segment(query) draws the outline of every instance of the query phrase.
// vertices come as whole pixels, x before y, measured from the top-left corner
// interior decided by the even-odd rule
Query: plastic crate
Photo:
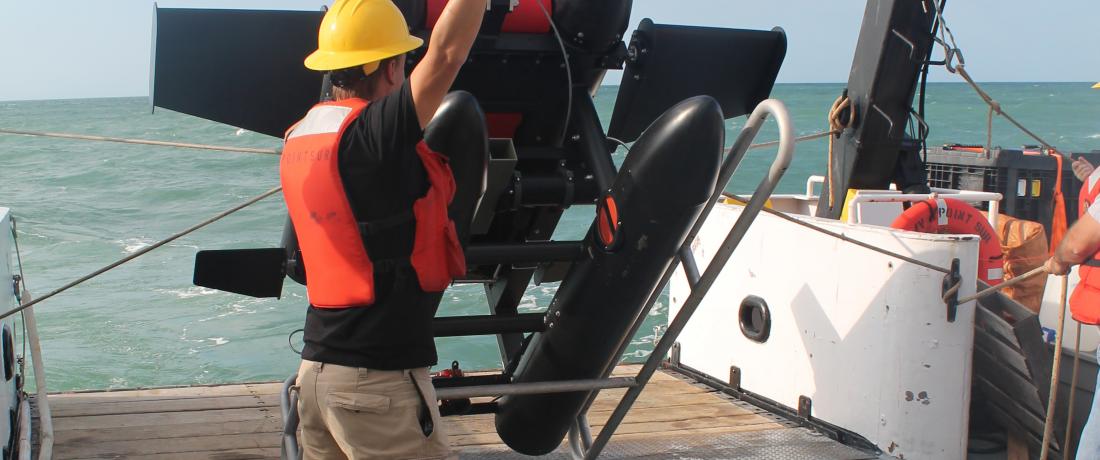
[[[1053,158],[1040,153],[1037,149],[1029,147],[1020,150],[995,148],[989,157],[984,153],[971,151],[966,146],[949,146],[929,148],[927,159],[928,184],[932,187],[1002,193],[1001,212],[1010,216],[1042,223],[1049,237],[1053,210],[1053,189],[1056,178],[1057,161]],[[1077,220],[1079,191],[1082,183],[1073,176],[1070,160],[1063,160],[1062,191],[1066,206],[1067,221],[1071,224]],[[1074,153],[1071,157],[1085,156],[1092,164],[1100,166],[1100,152]]]

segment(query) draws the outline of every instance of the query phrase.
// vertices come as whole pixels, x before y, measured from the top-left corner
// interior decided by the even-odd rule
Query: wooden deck
[[[282,423],[279,404],[280,383],[264,383],[116,391],[62,393],[49,396],[55,428],[55,459],[92,458],[195,459],[202,458],[233,459],[278,458]],[[696,435],[720,436],[724,434],[766,430],[786,430],[790,427],[777,418],[751,406],[732,400],[713,390],[668,373],[658,373],[654,377],[613,439],[619,440]],[[506,450],[495,433],[492,414],[446,418],[451,444],[463,458],[479,458],[490,452]],[[601,393],[589,415],[594,434],[599,430],[625,390],[609,390]],[[635,375],[638,366],[622,366],[615,374]]]

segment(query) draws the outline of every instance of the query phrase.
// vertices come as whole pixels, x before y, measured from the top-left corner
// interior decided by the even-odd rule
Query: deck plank
[[[279,395],[225,396],[163,400],[131,400],[115,399],[99,402],[71,402],[67,401],[59,406],[52,408],[51,412],[55,418],[64,417],[172,412],[202,411],[207,410],[265,407],[280,407]]]
[[[208,460],[212,459],[221,460],[247,460],[280,459],[280,450],[274,446],[267,448],[222,449],[188,452],[181,452],[158,454],[146,454],[126,455],[125,458],[132,460]],[[119,456],[102,455],[100,456],[86,456],[77,458],[81,460],[104,459],[113,459]]]
[[[278,447],[279,437],[277,433],[265,433],[234,434],[155,439],[128,440],[55,445],[54,455],[59,458],[93,457],[114,457],[128,458],[132,456],[146,454],[174,454],[191,452],[216,451]]]
[[[58,458],[133,458],[152,459],[181,458],[257,459],[277,457],[282,423],[279,405],[280,383],[250,384],[52,394],[50,400],[55,419],[55,450]],[[617,431],[615,439],[649,438],[682,434],[721,434],[781,429],[786,427],[760,409],[733,400],[714,390],[660,371],[653,378]],[[446,418],[450,442],[460,454],[464,450],[505,449],[496,433],[492,414]],[[594,432],[600,430],[624,393],[624,389],[602,391],[588,414]],[[640,365],[618,366],[614,376],[635,376]]]
[[[132,427],[69,429],[60,430],[55,432],[55,442],[62,444],[79,444],[97,442],[122,441],[140,439],[163,439],[167,438],[207,436],[222,434],[274,433],[282,431],[282,419],[264,418],[264,419],[211,423],[204,422]]]

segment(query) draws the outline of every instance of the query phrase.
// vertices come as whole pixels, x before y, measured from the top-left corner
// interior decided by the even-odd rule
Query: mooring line
[[[24,301],[19,307],[9,310],[0,315],[0,320],[22,311],[52,297],[121,265],[206,226],[223,218],[273,195],[281,191],[283,187],[276,187],[272,189],[190,227],[140,250],[130,255],[92,272],[80,278],[50,292],[36,299]]]
[[[65,133],[28,131],[0,128],[0,134],[4,134],[66,139],[109,142],[131,144],[146,145],[230,152],[276,155],[282,154],[280,150],[243,147],[224,146],[201,144],[135,139]]]

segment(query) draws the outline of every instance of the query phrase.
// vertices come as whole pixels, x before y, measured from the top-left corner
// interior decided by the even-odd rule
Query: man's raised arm
[[[465,62],[476,37],[486,10],[486,0],[449,0],[432,32],[428,48],[423,59],[412,72],[409,78],[413,100],[421,127],[426,127],[452,85],[461,67]]]

